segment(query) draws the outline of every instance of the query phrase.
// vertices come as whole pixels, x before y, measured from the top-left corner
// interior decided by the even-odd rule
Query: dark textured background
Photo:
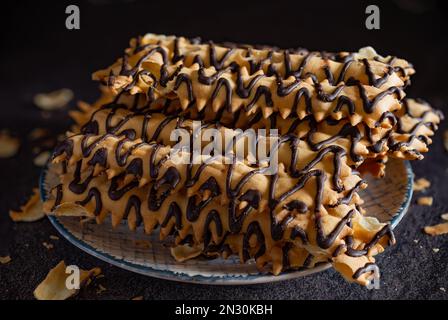
[[[71,1],[81,8],[81,31],[69,31],[65,29],[65,6],[61,1],[43,4],[17,3],[7,5],[2,3],[1,16],[2,47],[0,61],[0,129],[8,128],[24,142],[17,157],[0,161],[0,256],[10,254],[13,260],[8,265],[0,265],[0,299],[31,299],[33,290],[51,268],[62,259],[85,268],[100,266],[106,277],[97,281],[108,289],[98,296],[94,286],[82,291],[76,298],[128,299],[141,294],[147,299],[263,299],[448,299],[448,294],[441,287],[448,289],[448,236],[430,237],[421,232],[423,226],[440,222],[440,214],[448,211],[448,154],[443,151],[441,133],[436,137],[431,151],[422,162],[413,164],[417,177],[424,176],[432,181],[432,187],[426,192],[436,198],[433,207],[413,206],[396,230],[398,244],[378,257],[378,263],[382,271],[381,289],[370,291],[345,281],[332,270],[301,279],[281,283],[240,287],[218,287],[183,284],[136,275],[101,262],[74,247],[65,240],[53,241],[55,248],[47,251],[42,245],[55,231],[47,220],[34,223],[13,224],[8,217],[8,209],[17,207],[36,185],[40,169],[33,165],[31,147],[26,141],[26,135],[35,127],[50,127],[55,133],[64,131],[69,124],[65,111],[55,113],[47,120],[31,102],[34,94],[66,87],[73,89],[77,99],[92,101],[97,95],[97,86],[90,79],[91,72],[112,63],[126,46],[130,37],[149,32],[201,37],[212,40],[271,44],[283,47],[306,47],[310,49],[331,51],[352,50],[371,44],[381,53],[398,55],[413,62],[418,72],[412,79],[413,84],[408,91],[410,96],[424,98],[447,113],[448,92],[446,88],[445,76],[448,71],[447,23],[444,16],[448,13],[446,1],[371,1],[381,7],[381,31],[367,31],[364,26],[366,3],[361,1],[294,1],[295,5],[278,1],[233,3],[223,0],[200,3],[186,0],[180,7],[174,1],[122,1],[92,0],[87,2]],[[441,248],[437,254],[432,248]],[[441,131],[448,127],[444,124]]]

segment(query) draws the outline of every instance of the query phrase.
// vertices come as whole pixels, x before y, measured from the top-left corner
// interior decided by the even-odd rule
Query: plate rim
[[[320,272],[329,269],[332,264],[326,263],[304,270],[288,271],[276,276],[268,273],[249,274],[240,276],[215,276],[189,275],[183,272],[176,272],[169,270],[156,269],[148,266],[144,266],[121,259],[115,257],[106,252],[102,252],[89,244],[76,237],[61,223],[57,217],[46,215],[55,229],[68,241],[76,247],[96,258],[115,266],[135,273],[160,279],[187,283],[213,285],[246,285],[278,282],[298,278]],[[413,188],[414,174],[409,160],[403,161],[406,171],[407,181],[404,201],[391,220],[391,228],[394,229],[402,220],[409,208],[413,193]],[[45,201],[47,197],[44,185],[46,174],[48,170],[48,162],[42,170],[39,179],[39,188],[41,200]]]

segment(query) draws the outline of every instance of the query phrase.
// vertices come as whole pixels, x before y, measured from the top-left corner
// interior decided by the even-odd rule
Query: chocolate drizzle
[[[343,55],[325,52],[311,52],[304,49],[281,50],[275,47],[263,46],[249,46],[230,43],[225,43],[218,45],[224,52],[219,59],[216,46],[213,42],[201,43],[199,39],[190,40],[184,39],[181,45],[179,37],[171,40],[173,48],[173,54],[170,63],[175,64],[181,62],[190,67],[187,61],[197,63],[199,59],[206,68],[213,67],[218,71],[229,67],[244,56],[249,68],[248,69],[251,75],[261,70],[269,75],[274,75],[285,79],[289,77],[301,78],[309,74],[313,64],[312,59],[322,59],[321,65],[313,76],[319,76],[319,80],[328,80],[330,84],[336,84],[350,80],[346,75],[352,64],[357,63],[354,67],[361,71],[361,65],[364,69],[359,78],[368,80],[365,84],[380,87],[384,85],[395,72],[406,81],[409,74],[413,73],[411,63],[404,66],[396,66],[397,59],[393,57],[380,61],[384,64],[386,71],[381,75],[376,74],[368,59],[356,60],[354,54]],[[134,54],[148,50],[149,55],[153,54],[152,49],[161,48],[160,44],[136,45],[133,49]],[[334,64],[340,64],[338,73],[332,73],[329,66],[330,62]],[[202,61],[197,51],[208,52],[208,59]],[[300,63],[295,70],[292,66],[292,54],[295,60],[300,59]],[[277,59],[273,59],[274,53],[283,55],[283,60],[279,64]],[[375,61],[379,62],[378,57],[374,57]],[[167,46],[171,44],[163,44]]]
[[[135,218],[135,226],[140,225],[145,216],[145,231],[149,232],[160,224],[164,234],[174,235],[177,244],[203,245],[203,253],[210,256],[231,254],[238,249],[243,261],[254,258],[264,265],[269,258],[274,264],[274,249],[281,249],[283,269],[288,269],[298,251],[290,252],[296,246],[304,250],[320,250],[327,260],[344,253],[352,257],[369,256],[386,237],[389,245],[395,241],[389,224],[377,231],[369,242],[355,245],[353,233],[345,232],[359,213],[357,193],[364,183],[361,179],[350,189],[346,186],[348,165],[358,166],[367,157],[384,156],[388,149],[394,152],[410,146],[415,139],[429,143],[429,137],[416,135],[422,125],[434,130],[435,123],[418,123],[406,131],[396,112],[403,97],[402,86],[390,86],[389,80],[394,76],[407,83],[411,66],[396,67],[397,59],[376,58],[375,62],[352,55],[270,49],[262,54],[249,46],[241,55],[241,46],[221,48],[211,42],[206,45],[207,52],[185,50],[185,43],[176,38],[169,47],[162,38],[157,44],[143,45],[139,43],[123,57],[118,75],[111,71],[101,78],[110,86],[122,89],[112,102],[95,111],[81,129],[81,134],[70,137],[56,149],[53,157],[68,167],[63,179],[70,179],[67,192],[60,184],[56,188],[55,207],[64,201],[65,194],[71,192],[79,205],[95,204],[93,213],[97,216],[112,208],[119,200],[123,219]],[[284,124],[278,143],[270,152],[281,153],[286,169],[267,176],[268,168],[256,163],[250,166],[231,152],[231,163],[216,167],[216,160],[229,155],[228,147],[199,165],[172,165],[169,152],[172,142],[165,141],[168,132],[179,127],[189,130],[190,142],[201,137],[187,119],[203,119],[201,128],[222,126],[275,129]],[[348,208],[343,218],[327,213],[327,209],[346,204]],[[321,257],[309,254],[303,262],[303,267],[315,265]],[[373,265],[367,264],[353,275],[354,279],[373,270]],[[339,220],[329,234],[324,226],[327,218]],[[104,179],[107,173],[106,192],[101,193],[95,179]],[[326,125],[332,133],[323,139],[317,136]],[[354,126],[350,122],[360,117],[371,121]],[[394,140],[396,133],[408,135],[408,141]],[[360,154],[360,144],[364,144],[370,154]],[[153,68],[160,68],[152,72],[145,69],[149,59]],[[377,105],[384,100],[386,105],[381,105],[382,114],[377,115]],[[385,72],[379,75],[377,62],[383,64]],[[245,135],[236,135],[232,143],[245,139]],[[378,138],[377,132],[385,128],[390,131]],[[316,118],[323,124],[314,119],[318,107],[323,115]],[[129,98],[136,92],[140,93],[120,104],[121,97]],[[259,188],[258,177],[267,183]]]
[[[292,70],[290,52],[283,51],[283,73],[278,70],[271,53],[257,63],[250,59],[251,50],[245,51],[244,55],[248,58],[250,73],[248,82],[243,76],[241,68],[245,68],[241,61],[237,62],[234,48],[227,48],[219,59],[215,45],[211,43],[204,45],[209,54],[208,59],[203,60],[200,54],[193,51],[181,54],[179,50],[179,40],[175,39],[173,44],[174,50],[171,60],[168,59],[167,47],[152,45],[136,49],[136,52],[147,51],[133,67],[128,65],[127,58],[123,58],[120,74],[133,77],[132,81],[125,87],[125,91],[129,91],[137,85],[136,77],[141,76],[141,72],[153,79],[154,84],[150,86],[151,90],[159,82],[165,88],[170,80],[174,80],[173,91],[178,90],[184,83],[186,91],[187,108],[193,107],[197,100],[193,88],[196,81],[201,85],[213,86],[210,96],[206,97],[209,101],[209,105],[214,105],[220,91],[225,89],[225,100],[219,107],[229,111],[234,95],[243,100],[242,105],[245,111],[249,112],[259,103],[260,99],[264,99],[264,105],[277,111],[271,89],[267,86],[259,84],[262,79],[274,77],[273,81],[277,84],[277,99],[283,99],[292,94],[295,95],[293,106],[287,106],[292,112],[296,112],[302,97],[305,104],[306,115],[310,115],[314,113],[312,96],[316,96],[322,103],[335,102],[333,112],[329,111],[329,116],[336,112],[341,112],[346,106],[349,116],[356,114],[356,105],[354,100],[343,94],[343,90],[348,86],[356,86],[358,90],[359,100],[362,104],[362,111],[367,114],[372,114],[377,104],[387,96],[394,95],[401,99],[403,95],[401,89],[396,86],[390,86],[380,91],[371,101],[368,97],[366,91],[366,85],[377,87],[382,87],[389,78],[396,70],[391,66],[387,66],[387,71],[381,76],[376,76],[368,60],[363,58],[361,62],[356,62],[364,65],[364,74],[355,79],[351,77],[346,80],[346,72],[355,61],[352,55],[341,60],[334,55],[314,52],[301,53],[301,62],[296,70]],[[160,75],[153,74],[147,70],[140,70],[143,62],[156,53],[160,54],[163,62],[160,66]],[[316,71],[316,73],[305,72],[313,58],[323,59],[322,72]],[[343,64],[338,75],[332,74],[328,65],[329,60]],[[333,92],[324,92],[322,85],[322,80],[328,80],[330,85],[334,87]],[[199,67],[197,74],[197,80],[190,77],[189,72],[195,73],[192,68],[195,63]],[[178,65],[176,72],[169,76],[166,70],[171,65]],[[228,79],[235,76],[235,89],[231,84]],[[289,77],[293,77],[295,82],[284,84]],[[206,76],[206,71],[213,67],[214,73]],[[309,83],[303,84],[308,79],[312,79],[312,89]],[[364,78],[368,78],[368,83],[361,82]],[[253,60],[260,60],[258,56]]]

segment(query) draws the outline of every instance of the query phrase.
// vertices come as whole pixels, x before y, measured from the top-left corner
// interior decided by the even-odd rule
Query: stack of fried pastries
[[[348,280],[367,285],[376,267],[374,256],[396,241],[389,225],[371,217],[362,208],[363,202],[359,192],[368,186],[362,177],[366,172],[382,178],[389,158],[408,160],[422,159],[443,116],[424,101],[405,98],[404,91],[415,71],[410,63],[402,59],[378,56],[370,47],[355,53],[326,53],[232,44],[220,45],[177,37],[148,34],[132,41],[124,56],[111,66],[94,74],[93,78],[102,84],[102,97],[93,104],[80,103],[80,109],[70,114],[76,123],[53,154],[52,165],[59,178],[44,206],[49,214],[68,214],[72,211],[93,218],[100,224],[111,215],[113,227],[126,220],[131,231],[141,226],[146,233],[158,232],[161,239],[173,238],[171,254],[180,261],[200,256],[217,257],[239,256],[242,263],[254,258],[257,266],[276,275],[286,270],[306,268],[329,262]],[[268,157],[260,160],[258,151],[264,149]],[[267,134],[252,140],[253,134],[260,132]],[[182,136],[172,134],[181,130]]]

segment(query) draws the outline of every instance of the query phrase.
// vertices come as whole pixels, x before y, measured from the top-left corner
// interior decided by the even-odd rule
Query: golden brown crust
[[[94,77],[104,85],[102,96],[91,106],[84,103],[71,114],[76,123],[68,137],[55,151],[53,168],[58,170],[59,181],[45,205],[46,212],[60,215],[73,214],[101,222],[111,214],[113,227],[125,219],[132,231],[141,223],[147,234],[157,229],[162,239],[173,236],[172,255],[180,261],[202,255],[212,257],[238,255],[242,263],[254,257],[258,267],[276,274],[291,268],[305,268],[329,261],[346,279],[367,285],[377,270],[373,257],[395,241],[390,226],[365,215],[358,191],[366,186],[356,170],[383,176],[388,158],[421,159],[431,143],[431,138],[443,116],[421,100],[404,99],[403,90],[414,70],[407,61],[393,57],[381,57],[368,47],[357,53],[321,53],[298,50],[259,49],[250,46],[205,44],[182,38],[148,35],[132,42],[124,57],[108,68],[95,73]],[[249,140],[236,134],[236,129],[266,130],[271,137],[256,143],[266,142],[269,150],[274,129],[279,129],[280,144],[270,153],[278,156],[279,169],[270,175],[266,163],[253,162],[255,149],[243,151],[241,159],[233,155],[241,149],[227,143],[236,140],[247,144]],[[219,129],[214,139],[216,148],[213,156],[195,156],[184,150],[175,156],[172,152],[178,142],[195,141],[203,152],[210,140],[203,131],[199,131],[192,120],[201,120],[200,129]],[[187,133],[181,140],[172,139],[171,134],[182,127]]]
[[[159,46],[167,49],[168,55],[172,62],[182,61],[185,66],[189,67],[199,60],[206,67],[212,66],[218,70],[226,68],[235,63],[247,69],[251,74],[261,69],[265,74],[274,73],[283,78],[293,75],[297,78],[310,73],[319,81],[328,80],[335,83],[346,82],[350,79],[355,79],[366,85],[373,85],[383,88],[394,86],[402,86],[415,71],[409,62],[395,57],[382,57],[376,53],[374,49],[370,47],[363,48],[357,52],[352,53],[346,52],[335,53],[321,52],[310,52],[305,49],[293,50],[285,50],[264,46],[255,47],[251,45],[202,43],[196,39],[192,41],[182,37],[147,34],[131,41],[130,48],[126,49],[126,54],[130,57],[150,47]]]
[[[328,146],[329,153],[310,150],[305,142],[298,140],[297,148],[299,157],[293,171],[286,171],[282,164],[275,176],[266,176],[260,169],[250,167],[243,161],[236,161],[229,165],[217,160],[206,165],[200,164],[192,166],[171,162],[169,146],[129,139],[129,128],[139,131],[139,126],[131,125],[118,136],[110,133],[103,135],[81,134],[70,137],[56,149],[55,161],[63,164],[64,169],[60,177],[60,183],[53,191],[53,196],[45,205],[46,211],[52,211],[62,205],[79,205],[85,212],[94,214],[99,223],[111,212],[113,225],[117,225],[123,218],[127,218],[131,229],[135,229],[139,221],[142,221],[146,232],[152,232],[156,226],[161,225],[160,234],[163,238],[175,231],[177,244],[181,244],[189,235],[193,236],[191,245],[196,248],[204,244],[207,228],[210,233],[209,246],[203,249],[202,253],[214,255],[238,254],[243,262],[254,256],[260,267],[269,262],[273,263],[273,272],[277,274],[284,268],[279,252],[289,253],[284,246],[301,247],[313,256],[323,257],[325,261],[345,252],[358,252],[350,255],[371,255],[382,251],[388,239],[393,239],[387,225],[376,222],[366,223],[356,207],[361,201],[356,191],[364,186],[361,179],[342,161],[344,154],[337,146]],[[305,261],[303,250],[295,249],[291,254],[292,265],[296,266]],[[147,120],[151,130],[168,118],[159,114]],[[287,164],[293,152],[287,147],[278,150],[282,162]],[[130,166],[139,162],[141,170]],[[105,124],[100,120],[95,130]],[[183,123],[182,127],[189,128],[189,124]],[[216,223],[215,219],[220,220],[220,228]],[[179,119],[174,119],[176,124],[180,123]],[[112,127],[118,123],[109,122]],[[191,182],[187,177],[195,177]],[[166,122],[165,127],[172,129]],[[335,165],[341,166],[336,170]]]
[[[124,57],[108,68],[94,73],[93,78],[107,85],[115,95],[124,91],[134,94],[141,93],[145,94],[149,103],[160,98],[178,99],[183,110],[193,108],[199,112],[205,108],[218,112],[226,110],[232,113],[241,110],[249,115],[260,110],[265,118],[276,111],[285,119],[292,113],[302,119],[308,115],[313,115],[318,122],[327,117],[337,119],[348,118],[353,126],[364,121],[369,127],[381,126],[390,127],[389,122],[381,123],[379,121],[385,113],[400,109],[399,101],[405,96],[401,88],[408,79],[405,68],[389,65],[376,59],[361,58],[363,54],[345,56],[344,62],[339,62],[331,55],[323,56],[319,53],[291,54],[284,52],[250,50],[238,48],[222,48],[211,45],[185,43],[184,39],[171,37],[156,41],[152,39],[133,50],[128,50]],[[392,63],[407,65],[396,60]],[[219,60],[216,54],[222,54]],[[262,64],[257,64],[259,58]],[[255,71],[253,65],[258,65]]]
[[[390,129],[380,128],[371,128],[362,124],[353,127],[346,119],[336,121],[329,119],[316,123],[310,116],[304,119],[290,118],[284,119],[276,113],[265,119],[259,115],[247,116],[241,113],[230,121],[223,115],[218,119],[213,115],[206,113],[201,116],[189,113],[181,114],[182,119],[199,119],[207,123],[213,123],[217,122],[234,128],[251,129],[278,129],[281,135],[294,134],[299,138],[306,141],[311,149],[317,150],[328,145],[337,145],[343,148],[348,155],[347,160],[349,165],[360,165],[362,161],[369,160],[371,172],[383,172],[388,155],[394,158],[413,160],[423,158],[423,153],[428,152],[428,147],[432,142],[431,138],[444,116],[438,111],[434,109],[427,103],[419,99],[404,99],[402,103],[404,107],[387,118],[395,125]],[[136,100],[131,96],[123,94],[113,103],[109,92],[90,108],[84,106],[84,111],[79,113],[76,118],[78,125],[74,131],[79,132],[83,126],[92,121],[99,123],[98,134],[107,132],[105,126],[106,118],[110,117],[111,123],[116,124],[126,122],[120,131],[133,126],[141,128],[143,123],[133,119],[132,114],[136,113],[134,118],[143,119],[143,115],[157,111],[168,115],[175,114],[170,108],[178,102],[174,101],[167,105],[162,101],[146,106],[141,99]],[[148,125],[147,136],[152,138],[156,129]],[[171,129],[175,126],[174,122],[170,122]],[[104,101],[110,101],[103,106]],[[142,131],[136,130],[138,135]]]

